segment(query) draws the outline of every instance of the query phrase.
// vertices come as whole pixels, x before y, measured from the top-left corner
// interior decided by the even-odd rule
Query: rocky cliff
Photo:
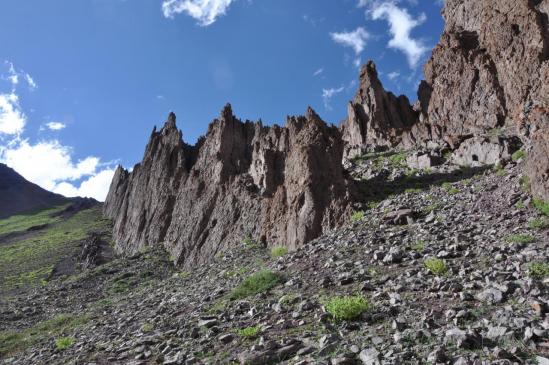
[[[349,213],[353,187],[343,174],[342,166],[343,144],[339,130],[324,123],[310,107],[305,116],[287,118],[286,127],[264,127],[261,123],[243,122],[234,116],[229,104],[223,110],[219,119],[210,124],[207,134],[194,147],[184,144],[175,123],[175,115],[171,114],[161,131],[153,130],[142,161],[130,173],[118,167],[105,203],[105,214],[114,219],[114,236],[119,250],[127,253],[138,251],[145,246],[162,243],[179,263],[190,266],[206,261],[217,253],[240,243],[247,237],[267,245],[282,245],[295,248],[339,225]]]
[[[345,147],[345,158],[351,158],[373,149],[384,149],[396,147],[401,141],[403,133],[410,130],[417,120],[417,113],[413,110],[407,97],[402,95],[398,97],[384,89],[380,80],[374,63],[370,61],[360,70],[360,85],[354,100],[348,104],[348,118],[341,126]]]
[[[446,23],[443,35],[424,68],[425,78],[418,90],[419,103],[413,108],[420,114],[417,119],[405,97],[397,98],[384,90],[371,63],[361,70],[361,85],[354,102],[350,103],[348,120],[341,126],[349,156],[383,147],[449,149],[455,151],[454,162],[464,165],[493,164],[509,158],[522,144],[529,155],[526,172],[530,178],[534,194],[549,200],[548,114],[549,110],[549,1],[531,0],[447,0],[443,13]]]
[[[452,162],[459,165],[475,166],[505,162],[521,147],[528,155],[526,170],[534,195],[549,201],[549,113],[549,69],[548,20],[549,0],[447,0],[443,13],[446,23],[444,32],[424,70],[425,78],[418,90],[419,101],[412,107],[405,96],[396,96],[384,90],[374,64],[370,62],[361,69],[359,90],[349,105],[348,117],[339,130],[326,125],[313,110],[309,109],[305,116],[288,118],[286,126],[263,127],[261,123],[243,122],[234,117],[230,106],[225,107],[220,117],[211,124],[206,135],[194,146],[185,145],[172,113],[161,131],[153,131],[142,162],[129,172],[119,168],[115,175],[105,206],[105,213],[115,221],[114,234],[118,249],[124,252],[136,252],[145,246],[162,243],[177,261],[186,265],[198,264],[248,237],[267,245],[283,245],[294,249],[339,225],[348,215],[357,199],[353,185],[344,175],[341,161],[371,151],[394,149],[424,149],[407,160],[426,168],[434,161],[441,161],[442,151],[452,151]]]

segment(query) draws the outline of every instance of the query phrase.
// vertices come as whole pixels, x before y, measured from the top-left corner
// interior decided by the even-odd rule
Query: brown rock
[[[549,189],[547,182],[549,167],[547,115],[549,111],[549,0],[520,1],[510,0],[447,0],[443,13],[446,23],[445,30],[429,61],[424,68],[426,80],[421,83],[418,93],[421,113],[420,120],[404,138],[405,145],[433,143],[445,144],[457,149],[464,140],[469,144],[461,150],[471,149],[471,154],[464,159],[472,161],[475,148],[471,143],[481,146],[469,138],[486,136],[493,129],[502,128],[507,136],[519,136],[531,154],[526,171],[531,180],[534,194],[549,200]],[[493,163],[496,149],[503,150],[507,148],[504,139],[499,147],[492,146],[486,156],[486,163]],[[482,142],[482,150],[489,146]]]
[[[417,115],[412,108],[406,96],[397,97],[391,93],[385,91],[379,79],[374,62],[370,60],[360,71],[360,86],[353,102],[349,103],[347,120],[342,124],[341,128],[345,144],[345,157],[351,158],[373,149],[382,149],[394,147],[400,143],[403,132],[410,129],[417,120]]]
[[[105,206],[105,213],[115,221],[114,235],[119,251],[132,254],[147,245],[162,243],[179,263],[191,266],[207,261],[218,252],[240,243],[247,235],[268,245],[284,245],[291,248],[298,247],[341,224],[349,212],[353,187],[343,176],[341,163],[343,151],[341,136],[337,128],[327,126],[310,107],[305,116],[288,118],[286,126],[263,127],[260,123],[242,122],[233,116],[231,108],[228,104],[223,110],[220,118],[210,124],[207,134],[193,147],[185,145],[175,125],[175,116],[171,116],[160,132],[153,131],[142,163],[137,165],[130,174],[120,169],[116,172]]]

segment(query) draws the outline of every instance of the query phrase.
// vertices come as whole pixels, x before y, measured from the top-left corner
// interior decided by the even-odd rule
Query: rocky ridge
[[[294,249],[340,225],[354,209],[368,202],[362,194],[356,194],[356,185],[343,174],[342,162],[375,151],[415,151],[408,162],[424,169],[442,163],[444,155],[460,166],[504,165],[520,148],[528,157],[525,170],[534,196],[549,201],[549,119],[548,2],[536,0],[523,1],[499,0],[470,1],[447,0],[443,13],[446,23],[444,32],[425,68],[425,78],[418,90],[419,101],[412,107],[405,96],[398,97],[384,90],[373,63],[369,62],[361,69],[359,88],[354,100],[349,103],[349,114],[340,131],[325,124],[311,108],[304,117],[290,117],[285,127],[264,127],[260,123],[242,122],[234,117],[230,107],[226,107],[196,146],[185,145],[176,127],[173,113],[160,132],[153,131],[142,162],[130,173],[122,169],[117,170],[105,207],[106,214],[116,222],[114,234],[119,252],[134,253],[146,245],[163,244],[177,261],[184,265],[196,265],[250,237],[270,246],[283,245]]]
[[[229,104],[223,110],[219,119],[210,124],[207,134],[194,147],[184,144],[175,123],[175,115],[171,115],[161,131],[154,130],[148,143],[142,163],[136,165],[131,174],[119,167],[114,178],[105,205],[105,214],[114,220],[114,237],[120,252],[134,253],[147,246],[162,243],[178,263],[191,266],[206,262],[218,252],[229,248],[249,237],[271,246],[282,245],[295,248],[340,225],[352,209],[353,182],[343,175],[342,159],[343,145],[339,129],[328,126],[310,107],[305,116],[287,118],[286,127],[264,127],[261,123],[241,122],[233,114]]]

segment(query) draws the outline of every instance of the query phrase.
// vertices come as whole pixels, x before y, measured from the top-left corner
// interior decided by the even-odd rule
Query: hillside
[[[52,193],[43,189],[37,185],[29,182],[16,172],[4,164],[0,163],[0,218],[4,218],[25,212],[30,212],[58,205],[64,204],[68,202],[66,198],[60,195]]]
[[[268,249],[249,238],[229,252],[217,254],[211,262],[189,272],[173,267],[163,250],[147,250],[127,258],[118,259],[79,274],[54,278],[39,286],[0,301],[2,330],[0,352],[5,364],[47,363],[146,364],[323,364],[434,363],[465,364],[477,362],[499,364],[514,363],[544,364],[549,356],[549,257],[547,249],[549,221],[547,205],[532,201],[520,173],[524,161],[510,162],[506,168],[460,168],[450,163],[428,170],[409,169],[402,155],[375,154],[355,159],[347,171],[358,180],[384,182],[378,191],[372,191],[370,208],[354,214],[341,229],[322,237],[289,254],[284,248]],[[353,296],[353,306],[336,299]]]

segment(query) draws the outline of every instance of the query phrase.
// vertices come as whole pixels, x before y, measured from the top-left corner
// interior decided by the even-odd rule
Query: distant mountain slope
[[[28,181],[12,169],[5,165],[0,163],[0,218],[4,218],[16,214],[45,208],[69,202],[69,199],[57,194],[48,191]]]

